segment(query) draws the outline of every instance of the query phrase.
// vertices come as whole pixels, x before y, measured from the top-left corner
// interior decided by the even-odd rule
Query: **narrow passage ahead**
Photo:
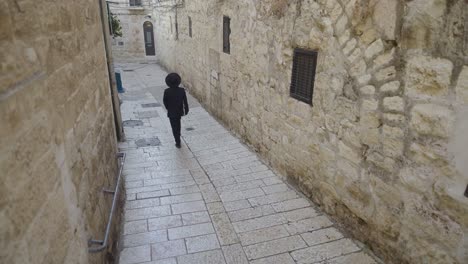
[[[123,235],[121,245],[120,264],[140,263],[163,264],[231,264],[348,263],[370,264],[377,262],[356,243],[341,233],[332,221],[303,196],[286,183],[272,171],[251,151],[204,110],[193,98],[189,97],[190,114],[182,119],[182,149],[175,148],[168,117],[162,104],[162,95],[165,88],[164,79],[167,73],[155,64],[126,63],[118,65],[123,71],[123,82],[126,92],[122,95],[122,114],[125,125],[126,142],[119,144],[120,149],[128,155],[123,173],[125,181],[126,198]]]

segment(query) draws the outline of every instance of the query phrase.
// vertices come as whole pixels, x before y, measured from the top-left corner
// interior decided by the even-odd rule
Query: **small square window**
[[[315,51],[296,48],[294,52],[292,74],[291,80],[290,91],[290,96],[296,99],[306,103],[312,105],[312,102],[314,86],[315,77],[317,60],[318,53]]]
[[[230,54],[230,36],[231,32],[230,25],[230,18],[226,16],[224,16],[223,19],[223,52],[229,54]]]
[[[142,6],[141,0],[130,0],[129,3],[130,6]]]
[[[189,37],[193,38],[192,37],[192,20],[190,16],[188,17],[189,29]]]
[[[120,41],[118,43],[119,46],[123,46],[124,44],[124,42]]]

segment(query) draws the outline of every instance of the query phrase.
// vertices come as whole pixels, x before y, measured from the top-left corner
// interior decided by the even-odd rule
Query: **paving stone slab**
[[[119,263],[122,264],[132,264],[137,263],[146,262],[151,260],[151,252],[150,245],[143,245],[145,246],[132,247],[124,248],[120,253],[120,259]]]
[[[223,254],[221,250],[215,250],[211,251],[208,251],[181,256],[177,258],[178,264],[226,264]]]
[[[234,228],[238,233],[252,231],[258,229],[260,229],[283,224],[287,223],[286,219],[279,214],[272,214],[274,215],[270,215],[256,218],[242,221],[233,223]]]
[[[285,226],[289,233],[292,235],[308,232],[327,227],[331,226],[334,224],[325,216],[318,216],[316,217],[310,218],[302,220],[300,220],[296,222],[291,222],[286,225]]]
[[[289,234],[286,229],[282,226],[272,226],[274,227],[263,228],[265,229],[260,229],[248,232],[238,234],[242,245],[245,246],[277,239],[289,236]]]
[[[132,209],[126,210],[125,215],[125,220],[127,221],[131,221],[144,219],[157,217],[166,216],[171,214],[171,210],[169,206],[155,206],[157,207],[152,207],[136,209]]]
[[[198,252],[211,250],[215,249],[220,248],[220,245],[217,238],[216,234],[212,234],[208,235],[204,235],[195,237],[187,238],[185,239],[188,253],[194,253]]]
[[[124,235],[147,232],[148,230],[148,225],[147,220],[137,220],[139,221],[134,221],[125,223],[124,226]]]
[[[169,240],[173,240],[183,238],[198,236],[202,235],[215,233],[215,231],[212,224],[210,223],[201,223],[203,224],[199,224],[174,228],[168,229]]]
[[[301,234],[301,236],[306,242],[309,246],[311,246],[328,242],[336,240],[343,238],[343,234],[342,234],[336,229],[332,227],[315,231]]]
[[[239,239],[232,224],[231,223],[227,214],[226,213],[222,213],[220,214],[215,214],[211,216],[212,218],[213,224],[215,228],[220,242],[223,246],[232,244],[239,243]]]
[[[174,257],[187,254],[186,250],[185,241],[182,239],[178,240],[176,240],[163,242],[154,244],[151,247],[151,258],[154,260],[170,258],[170,257]]]
[[[192,193],[190,194],[175,195],[163,197],[159,198],[162,205],[170,204],[174,204],[188,202],[198,201],[203,200],[201,193]]]
[[[270,241],[252,245],[245,247],[245,251],[248,258],[252,260],[253,259],[257,259],[269,256],[280,254],[307,247],[306,243],[303,240],[300,236],[293,236]]]
[[[266,206],[261,206],[234,211],[228,212],[229,218],[230,218],[232,222],[236,222],[254,218],[268,215],[276,213],[271,205],[264,205]]]
[[[295,264],[295,262],[291,256],[289,254],[285,253],[283,254],[277,255],[269,257],[263,258],[249,262],[252,264]]]
[[[207,211],[204,201],[195,201],[193,202],[187,202],[175,204],[172,204],[171,206],[173,214],[180,214],[193,212],[202,211]]]
[[[184,214],[180,215],[182,216],[182,220],[184,225],[191,225],[203,223],[211,222],[211,219],[207,211],[199,211],[201,212],[196,212]]]
[[[172,228],[182,226],[182,222],[181,217],[180,215],[170,215],[172,216],[161,217],[148,219],[148,226],[149,230],[156,230]]]
[[[134,234],[126,235],[123,238],[123,246],[126,247],[132,247],[137,246],[154,243],[160,242],[167,241],[167,234],[166,230],[160,230],[156,231],[148,232]]]
[[[216,214],[225,212],[225,210],[224,206],[222,202],[211,202],[213,203],[208,203],[206,204],[208,211],[210,215],[212,214]]]
[[[248,260],[242,247],[240,244],[234,244],[232,245],[224,246],[223,245],[222,250],[224,254],[226,262],[226,264],[249,264]]]
[[[368,264],[377,264],[377,262],[372,258],[368,255],[362,252],[357,252],[359,253],[354,253],[347,255],[339,257],[322,262],[319,263],[322,264],[347,264],[351,263]]]
[[[347,239],[343,239],[303,249],[292,252],[291,255],[296,262],[300,264],[312,263],[317,262],[336,257],[342,255],[358,251],[360,250],[351,240]]]

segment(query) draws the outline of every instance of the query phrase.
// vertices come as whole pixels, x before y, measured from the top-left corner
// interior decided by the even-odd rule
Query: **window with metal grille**
[[[189,29],[189,37],[193,38],[192,37],[192,20],[190,16],[188,17]]]
[[[175,20],[175,35],[176,33],[175,39],[178,40],[179,32],[177,17],[176,15]]]
[[[129,2],[130,6],[142,6],[142,4],[141,0],[130,0]]]
[[[314,85],[316,68],[317,60],[318,53],[315,51],[296,48],[294,51],[293,65],[290,89],[290,96],[296,99],[306,103],[312,105],[312,100]]]
[[[224,16],[223,19],[223,52],[229,54],[230,54],[230,35],[231,31],[230,26],[230,18],[226,16]]]

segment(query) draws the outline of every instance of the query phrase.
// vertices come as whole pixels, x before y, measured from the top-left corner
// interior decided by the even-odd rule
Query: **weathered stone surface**
[[[383,40],[379,39],[375,41],[366,49],[364,54],[365,54],[366,59],[369,59],[377,55],[383,51],[384,50],[384,46],[382,41]]]
[[[194,16],[192,11],[197,9],[199,21],[210,21],[198,26],[197,37],[191,39],[186,36],[186,23],[180,23],[179,41],[173,41],[174,34],[168,34],[175,14],[155,11],[166,31],[155,31],[160,61],[169,69],[183,73],[192,93],[228,127],[256,150],[278,171],[296,183],[328,212],[352,226],[352,234],[375,245],[377,254],[385,255],[387,262],[402,263],[447,262],[445,255],[457,256],[458,263],[466,262],[461,256],[466,250],[446,248],[442,239],[424,237],[420,239],[415,229],[411,229],[405,210],[416,211],[402,207],[412,194],[424,192],[425,201],[420,203],[436,205],[437,212],[455,219],[460,224],[464,206],[461,188],[448,188],[459,197],[438,194],[421,182],[436,175],[454,185],[464,185],[459,180],[463,171],[454,169],[453,155],[458,151],[449,150],[447,144],[452,140],[455,118],[464,99],[464,82],[462,29],[466,19],[461,15],[461,1],[430,0],[392,1],[293,1],[280,12],[280,17],[269,13],[276,1],[256,1],[238,0],[235,5],[229,2],[198,1],[186,8],[178,8],[178,16]],[[297,47],[319,51],[312,107],[289,97],[293,51]],[[225,203],[226,211],[246,209],[245,214],[260,211],[253,208],[296,198],[292,193],[276,193]],[[231,18],[231,54],[223,53],[220,37],[220,12]],[[263,223],[245,219],[245,227],[235,223],[235,228],[247,232],[282,224],[285,220],[263,215]],[[244,175],[224,180],[232,185],[235,179],[248,180]],[[216,70],[219,80],[214,84],[211,71]],[[421,145],[420,151],[411,150],[412,143]],[[399,238],[403,229],[408,233],[404,240]],[[416,259],[413,249],[426,259]],[[265,183],[278,181],[259,179]],[[444,248],[447,254],[441,254],[440,248]]]
[[[420,135],[425,136],[432,136],[436,137],[445,138],[449,137],[451,132],[454,120],[453,113],[450,109],[442,106],[430,104],[421,104],[414,107],[411,113],[411,127],[413,131]]]
[[[395,31],[397,26],[398,10],[398,0],[389,0],[387,1],[376,1],[373,14],[373,22],[386,40],[394,40],[396,32]]]
[[[391,95],[398,93],[398,92],[400,88],[400,82],[398,81],[393,81],[388,83],[387,83],[381,86],[380,88],[380,92],[389,94],[393,94]]]
[[[415,56],[408,61],[407,69],[405,93],[409,96],[416,98],[422,97],[439,96],[443,96],[447,95],[453,67],[453,63],[451,61],[444,59],[438,59],[425,56]]]
[[[458,78],[456,87],[455,89],[457,97],[457,100],[464,103],[464,104],[468,104],[468,66],[464,66]]]
[[[366,85],[368,86],[361,87],[360,90],[361,94],[364,95],[374,95],[375,91],[375,87],[371,85]]]
[[[383,103],[383,107],[385,111],[392,112],[404,112],[404,107],[405,107],[403,98],[396,96],[394,97],[388,97],[384,98]]]
[[[102,263],[114,253],[111,248],[104,254],[90,256],[87,252],[87,239],[101,239],[108,218],[107,213],[112,201],[102,193],[102,189],[114,186],[118,169],[115,155],[117,151],[115,122],[111,101],[111,93],[99,6],[99,2],[77,1],[72,4],[62,5],[50,2],[41,3],[39,7],[34,1],[12,2],[1,1],[0,6],[0,113],[0,169],[1,173],[0,244],[1,263]],[[118,225],[112,225],[109,244],[113,244],[116,238]],[[138,260],[148,260],[149,247],[134,250],[146,254]],[[128,232],[142,231],[141,227],[127,227]],[[120,206],[114,218],[114,222],[120,222]],[[132,259],[132,251],[122,258]],[[79,19],[78,13],[84,14]]]
[[[396,76],[396,71],[395,67],[391,66],[392,67],[385,68],[379,71],[375,74],[375,79],[378,81],[389,81],[395,78]]]

